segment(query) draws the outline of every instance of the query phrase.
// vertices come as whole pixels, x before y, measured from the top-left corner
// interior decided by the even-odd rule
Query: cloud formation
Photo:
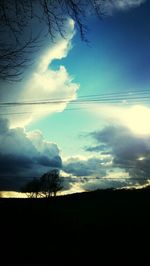
[[[71,41],[74,35],[74,23],[72,20],[68,20],[68,24],[66,26],[66,39],[58,38],[57,42],[52,45],[51,43],[48,48],[36,59],[37,63],[36,66],[29,75],[25,82],[21,85],[19,84],[20,88],[12,90],[14,91],[11,99],[10,94],[11,89],[3,91],[3,102],[7,102],[12,101],[20,104],[12,104],[14,105],[5,107],[1,108],[1,115],[8,113],[14,113],[13,115],[6,115],[10,121],[11,127],[23,127],[27,125],[33,121],[56,112],[62,112],[66,107],[68,103],[76,98],[76,93],[79,87],[79,85],[73,82],[73,78],[69,74],[64,66],[60,65],[58,69],[54,71],[51,67],[51,64],[54,59],[60,60],[68,55],[68,53],[71,47]],[[14,115],[16,113],[20,113],[20,115]],[[42,101],[41,105],[39,103]]]
[[[145,2],[147,1],[145,0],[106,0],[105,2],[104,0],[102,4],[102,1],[99,1],[99,3],[102,7],[104,11],[108,14],[112,14],[114,11],[119,10],[127,10],[131,8],[134,8],[139,6]]]
[[[12,88],[8,85],[4,83],[1,87],[1,98],[4,103],[12,102],[14,104],[5,104],[1,106],[1,117],[4,119],[0,119],[0,164],[1,168],[0,179],[0,189],[8,190],[13,189],[15,190],[20,188],[21,184],[27,182],[29,178],[38,177],[51,169],[49,168],[62,168],[62,162],[59,149],[57,144],[46,141],[40,131],[36,130],[28,132],[24,127],[33,121],[42,117],[56,112],[60,112],[64,110],[69,102],[76,98],[76,92],[79,87],[79,85],[73,82],[71,77],[64,66],[60,65],[57,70],[53,70],[50,65],[54,59],[60,60],[68,55],[68,53],[71,48],[71,41],[74,35],[74,21],[69,19],[66,25],[66,30],[65,39],[58,37],[56,43],[51,44],[46,48],[43,53],[39,53],[38,62],[32,69],[31,73],[28,73],[28,78],[14,88]],[[51,103],[47,103],[48,100],[56,100]],[[65,187],[69,187],[69,183],[65,182]],[[42,101],[42,105],[38,103]],[[8,120],[4,120],[6,116]]]
[[[108,149],[109,153],[113,159],[113,168],[120,168],[124,169],[129,173],[130,177],[134,179],[134,183],[137,182],[140,184],[147,182],[150,178],[150,136],[139,136],[134,134],[127,128],[123,126],[108,126],[101,130],[97,131],[91,133],[92,138],[98,143],[96,151],[100,153],[104,151],[101,149],[101,145],[107,146],[106,150]],[[92,146],[91,149],[92,151]]]
[[[105,166],[106,166],[109,161],[110,163],[110,157],[104,156],[106,157],[101,156],[101,158],[95,157],[85,158],[81,157],[77,156],[79,157],[71,157],[65,161],[63,163],[63,169],[65,172],[77,177],[91,177],[97,175],[99,176],[97,177],[104,177],[106,174]]]
[[[128,100],[126,100],[126,104],[123,104],[123,101],[120,101],[120,104],[116,105],[112,104],[103,105],[95,104],[92,107],[90,111],[91,112],[98,117],[104,122],[108,124],[116,124],[124,126],[133,132],[134,134],[143,136],[146,135],[150,135],[150,125],[149,121],[150,113],[150,109],[149,107],[144,105],[145,104],[128,105]]]
[[[11,189],[12,183],[14,188],[18,189],[22,182],[27,182],[28,178],[39,177],[44,173],[50,170],[50,168],[61,168],[62,163],[58,146],[45,140],[44,139],[41,132],[35,131],[28,133],[22,128],[18,128],[10,129],[9,124],[7,120],[0,120],[0,164],[1,168],[0,177],[0,189]]]
[[[80,185],[82,189],[84,189],[86,191],[90,191],[100,189],[118,188],[122,188],[127,186],[127,184],[126,180],[121,180],[118,176],[118,180],[109,179],[105,178],[94,180],[95,179],[91,180],[90,180],[87,182],[83,183]]]

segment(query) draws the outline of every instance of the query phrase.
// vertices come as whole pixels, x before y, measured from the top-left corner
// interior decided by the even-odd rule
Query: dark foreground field
[[[98,191],[54,198],[49,200],[43,199],[0,199],[0,220],[1,236],[0,263],[7,263],[39,263],[42,265],[48,263],[51,265],[73,265],[74,261],[78,265],[87,265],[87,261],[92,265],[107,265],[101,262],[111,260],[113,265],[114,261],[120,260],[120,266],[124,260],[127,266],[131,258],[141,260],[142,265],[146,265],[144,261],[149,260],[150,226],[150,189],[138,190],[126,191],[122,190],[118,191]],[[98,259],[99,264],[94,263]]]

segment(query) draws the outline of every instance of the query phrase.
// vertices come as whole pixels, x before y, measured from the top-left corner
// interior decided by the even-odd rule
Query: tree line
[[[62,182],[62,178],[60,177],[60,173],[58,169],[54,169],[42,175],[39,179],[35,178],[27,183],[22,189],[22,192],[26,193],[26,195],[30,198],[35,198],[42,197],[49,198],[53,196],[55,197],[58,191],[60,191],[63,187]]]

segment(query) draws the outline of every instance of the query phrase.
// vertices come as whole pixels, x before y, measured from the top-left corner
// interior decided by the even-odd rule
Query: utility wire
[[[0,107],[6,107],[17,106],[40,105],[58,104],[67,104],[65,103],[76,105],[76,104],[93,103],[108,103],[115,102],[113,103],[128,101],[145,100],[147,101],[150,100],[150,96],[138,96],[134,97],[114,97],[116,98],[110,97],[96,98],[96,99],[94,98],[82,100],[74,100],[70,102],[65,100],[57,101],[48,101],[30,102],[2,102],[0,103]]]
[[[125,97],[127,97],[129,99],[146,98],[150,98],[150,91],[146,90],[142,90],[142,91],[126,92],[127,93],[118,92],[103,94],[98,94],[88,95],[78,96],[78,99],[76,100],[68,98],[51,98],[39,100],[33,100],[35,101],[28,100],[12,102],[0,102],[0,105],[15,105],[38,104],[47,104],[52,103],[56,104],[61,103],[66,103],[71,101],[73,103],[95,100],[99,100],[116,99],[122,99]],[[136,92],[137,92],[137,95],[132,95]],[[142,96],[144,94],[147,96]],[[82,99],[84,100],[81,100]]]
[[[144,91],[138,91],[139,95],[132,96],[134,95],[127,93],[119,93],[115,92],[110,94],[102,94],[81,96],[76,100],[71,100],[73,101],[69,102],[70,100],[69,98],[66,100],[62,98],[62,100],[48,100],[28,101],[8,102],[0,102],[0,108],[16,107],[37,105],[43,105],[64,104],[68,103],[70,105],[79,105],[82,107],[74,108],[66,108],[65,111],[74,111],[79,110],[88,109],[90,104],[124,104],[126,105],[141,104],[144,102],[150,102],[150,95],[146,95],[150,92],[146,90]],[[34,113],[34,111],[30,111],[26,112],[4,112],[0,113],[0,115],[21,115],[29,113]],[[83,100],[81,99],[84,98]]]

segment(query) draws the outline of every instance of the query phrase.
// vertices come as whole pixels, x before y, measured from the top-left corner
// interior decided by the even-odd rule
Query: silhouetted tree
[[[53,169],[53,170],[43,175],[40,180],[41,184],[41,191],[45,197],[49,197],[48,198],[52,196],[56,196],[57,192],[61,190],[62,188],[62,181],[60,177],[59,170],[57,169]]]
[[[54,169],[49,172],[44,174],[43,174],[39,180],[38,179],[34,179],[30,181],[22,188],[22,192],[26,193],[28,197],[33,198],[41,197],[45,197],[48,198],[52,196],[56,196],[57,192],[61,190],[63,186],[62,185],[62,179],[60,176],[59,170],[58,169]]]
[[[0,78],[6,80],[17,80],[21,75],[24,69],[29,63],[29,55],[30,51],[33,52],[34,48],[39,45],[39,41],[40,31],[45,32],[44,36],[47,34],[53,42],[58,34],[59,33],[65,39],[65,25],[68,17],[72,18],[75,22],[80,33],[82,40],[86,40],[86,15],[93,11],[99,16],[101,16],[102,7],[101,5],[104,0],[33,0],[0,0],[0,70]],[[37,28],[40,28],[39,32],[37,32]]]
[[[25,185],[22,189],[22,192],[26,193],[28,197],[33,198],[37,198],[40,193],[41,187],[41,185],[40,180],[36,179],[34,179],[32,180]]]

